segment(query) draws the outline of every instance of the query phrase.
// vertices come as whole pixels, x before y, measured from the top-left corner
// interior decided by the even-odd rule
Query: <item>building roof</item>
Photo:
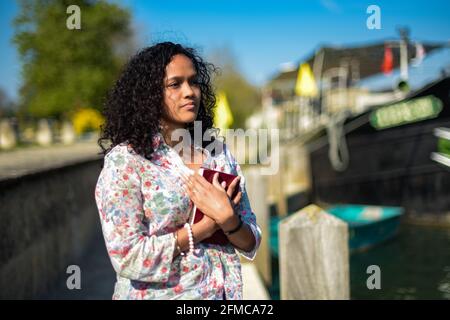
[[[323,51],[324,57],[322,73],[332,68],[339,67],[343,61],[349,61],[354,60],[359,62],[359,78],[362,79],[377,74],[381,72],[381,65],[383,61],[384,53],[385,41],[373,44],[348,47],[329,47],[325,46],[319,49],[316,55],[317,55]],[[298,68],[285,72],[281,72],[276,75],[269,81],[269,85],[280,80],[295,80],[297,76]],[[439,48],[443,47],[444,44],[440,43],[428,43],[424,42],[422,44],[427,54]],[[393,65],[394,69],[399,67],[400,59],[400,49],[396,47],[392,47],[393,59]],[[415,55],[415,50],[414,43],[409,43],[408,58],[410,61]],[[314,61],[314,54],[312,54],[305,60],[312,68]]]
[[[450,75],[450,47],[444,47],[446,48],[437,49],[427,54],[422,62],[417,65],[410,64],[408,70],[408,84],[411,91],[417,90],[442,77]],[[385,75],[381,73],[368,77],[360,81],[357,85],[359,87],[363,87],[373,92],[386,91],[392,91],[400,79],[400,71],[397,67],[390,75]]]

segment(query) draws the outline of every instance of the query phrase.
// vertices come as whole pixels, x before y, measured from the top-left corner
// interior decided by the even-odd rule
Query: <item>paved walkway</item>
[[[48,169],[63,166],[85,160],[99,158],[100,147],[93,141],[77,142],[72,145],[55,145],[47,147],[34,147],[20,148],[10,151],[0,151],[0,180],[10,178]]]
[[[243,288],[243,300],[271,300],[270,296],[256,268],[255,264],[251,263],[242,264]]]

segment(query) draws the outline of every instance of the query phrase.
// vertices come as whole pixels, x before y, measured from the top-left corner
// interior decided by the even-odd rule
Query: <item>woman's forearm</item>
[[[189,250],[189,238],[187,229],[184,226],[176,231],[176,235],[177,241],[176,245],[179,247],[179,251],[177,247],[176,247],[173,258],[181,253]],[[210,228],[206,228],[202,223],[198,223],[191,226],[192,234],[193,236],[194,244],[198,243],[207,238],[211,236]]]
[[[250,252],[256,245],[256,240],[253,233],[247,224],[243,223],[239,230],[227,236],[233,246],[246,252]],[[210,226],[205,225],[200,222],[191,226],[193,235],[194,243],[198,243],[211,236],[213,231]],[[189,250],[189,238],[187,229],[183,227],[176,231],[177,237],[177,243],[178,248],[174,251],[174,258],[181,253]],[[240,221],[239,217],[235,214],[226,220],[220,227],[225,232],[235,229],[239,225]]]
[[[233,245],[233,246],[246,252],[250,252],[254,248],[256,244],[256,240],[252,231],[246,223],[242,223],[242,225],[239,230],[227,236],[230,241]],[[235,214],[225,223],[221,227],[224,232],[230,231],[234,229],[239,226],[240,218]]]

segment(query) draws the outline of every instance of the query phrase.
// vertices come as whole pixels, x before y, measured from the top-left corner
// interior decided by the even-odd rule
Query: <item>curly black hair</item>
[[[101,128],[101,135],[98,142],[105,156],[116,145],[126,142],[130,144],[136,153],[150,160],[153,152],[152,139],[158,133],[160,120],[163,112],[164,90],[164,80],[166,73],[166,67],[175,55],[182,54],[191,59],[196,70],[201,91],[201,100],[196,121],[202,121],[202,134],[213,127],[213,110],[216,104],[216,100],[212,84],[212,73],[219,71],[213,64],[205,62],[197,53],[195,49],[170,42],[162,42],[147,48],[143,48],[135,55],[130,60],[125,66],[117,81],[106,97],[103,113],[106,122]],[[193,139],[193,124],[188,125]],[[105,147],[104,142],[110,144]]]

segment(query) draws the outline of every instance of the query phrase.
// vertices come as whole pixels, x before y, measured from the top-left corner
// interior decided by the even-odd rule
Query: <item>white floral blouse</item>
[[[256,222],[256,218],[251,209],[245,186],[245,180],[239,165],[224,144],[222,152],[213,156],[205,149],[201,150],[207,154],[207,158],[203,165],[209,168],[241,176],[240,186],[243,196],[238,207],[238,213],[243,221],[251,228],[256,240],[256,245],[250,253],[235,249],[230,243],[226,246],[200,243],[196,244],[193,255],[177,256],[173,258],[175,247],[175,239],[174,232],[187,222],[193,203],[181,186],[180,157],[176,151],[165,143],[163,137],[159,133],[153,140],[154,152],[150,161],[139,155],[125,144],[117,145],[105,156],[104,165],[99,177],[95,192],[95,196],[107,250],[117,277],[113,299],[242,299],[242,288],[241,265],[237,252],[252,261],[261,242],[261,231]]]

